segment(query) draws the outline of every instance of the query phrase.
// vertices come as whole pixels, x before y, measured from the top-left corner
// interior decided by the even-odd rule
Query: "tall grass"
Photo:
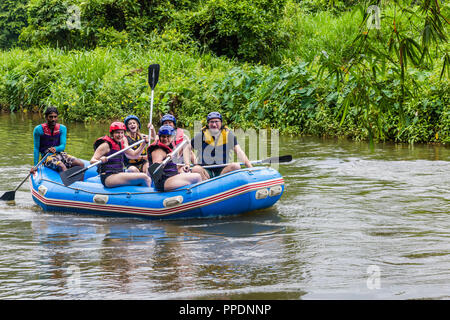
[[[20,109],[30,109],[39,110],[50,104],[58,106],[65,120],[92,121],[124,117],[131,112],[148,118],[150,94],[147,82],[147,68],[150,63],[160,63],[161,73],[155,96],[155,111],[161,114],[167,112],[181,113],[180,107],[183,101],[205,90],[207,84],[222,78],[227,71],[236,65],[236,63],[206,54],[181,53],[176,51],[158,51],[131,45],[123,47],[99,47],[90,51],[67,51],[49,48],[22,50],[0,51],[0,105],[12,111]]]
[[[280,28],[284,29],[289,35],[289,44],[287,48],[280,50],[277,54],[281,56],[283,61],[296,61],[300,60],[310,62],[318,55],[325,54],[331,57],[341,57],[346,54],[345,50],[358,33],[358,24],[361,19],[361,14],[358,12],[345,12],[338,16],[328,11],[321,11],[313,14],[309,13],[296,3],[288,0]]]

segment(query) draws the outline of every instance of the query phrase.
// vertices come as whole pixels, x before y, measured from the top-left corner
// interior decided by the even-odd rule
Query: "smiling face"
[[[58,114],[53,112],[53,113],[48,114],[46,117],[47,122],[49,126],[50,127],[54,127],[56,125],[58,118]]]
[[[171,135],[159,135],[159,138],[160,142],[166,145],[169,145],[173,140],[173,136]]]
[[[139,125],[137,121],[133,119],[132,119],[127,122],[127,129],[132,133],[136,133],[138,131],[139,127]]]
[[[209,131],[210,131],[212,135],[216,135],[220,130],[222,126],[222,121],[218,118],[214,118],[208,121],[208,125]]]
[[[118,130],[114,130],[112,133],[112,138],[117,142],[121,142],[124,137],[124,130],[120,130],[120,129]]]
[[[163,122],[162,125],[169,125],[173,127],[174,129],[175,127],[175,125],[173,121],[167,120]]]

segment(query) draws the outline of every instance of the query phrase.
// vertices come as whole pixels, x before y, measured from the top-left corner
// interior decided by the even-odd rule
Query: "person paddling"
[[[150,187],[151,185],[151,179],[147,174],[138,172],[124,172],[124,154],[131,159],[138,159],[148,142],[148,138],[146,138],[146,143],[142,143],[136,150],[129,149],[122,153],[108,160],[107,157],[123,149],[124,148],[123,141],[126,128],[124,123],[120,122],[113,122],[109,128],[110,135],[101,137],[96,140],[94,144],[94,154],[90,162],[91,164],[100,161],[103,163],[98,166],[98,171],[100,175],[101,181],[104,186],[108,188],[126,185],[137,185],[144,184]]]
[[[171,160],[163,169],[163,173],[160,179],[154,182],[156,191],[168,191],[187,185],[199,182],[202,180],[200,174],[189,172],[189,165],[185,170],[185,172],[179,173],[177,168],[177,164]],[[173,151],[174,145],[175,129],[169,125],[162,125],[158,132],[159,139],[150,145],[148,149],[149,162],[154,163],[162,163],[166,156]]]
[[[124,123],[126,127],[126,134],[124,140],[124,147],[131,145],[138,141],[143,139],[145,136],[140,133],[141,123],[138,117],[134,115],[129,115],[124,119]],[[147,152],[145,147],[140,156],[136,159],[130,159],[127,157],[125,157],[125,165],[128,172],[142,172],[147,174],[148,167]],[[151,129],[152,129],[153,137],[157,136],[152,125]],[[141,146],[139,144],[131,149],[136,150]]]
[[[190,163],[196,164],[196,159],[195,155],[192,150],[191,146],[188,144],[183,150],[183,151],[180,155],[176,155],[173,159],[173,162],[177,164],[180,172],[188,172],[187,168],[190,169]],[[177,122],[176,118],[171,114],[165,114],[160,121],[161,126],[168,125],[172,127],[175,131],[175,136],[172,144],[174,148],[184,140],[189,140],[189,137],[185,134],[183,129],[176,127]]]
[[[223,125],[221,113],[217,112],[212,112],[207,115],[207,126],[203,127],[200,133],[197,134],[191,141],[192,148],[196,150],[199,162],[203,165],[222,164],[228,163],[228,165],[224,167],[208,169],[203,168],[201,165],[197,165],[192,168],[192,172],[201,174],[203,180],[215,177],[241,168],[240,164],[235,162],[233,163],[229,163],[230,156],[231,151],[234,151],[239,159],[244,163],[247,168],[252,168],[253,166],[238,143],[235,135],[228,127]]]
[[[57,171],[65,171],[69,168],[76,166],[84,167],[84,163],[80,160],[64,152],[66,144],[67,132],[67,128],[58,122],[58,111],[56,107],[50,106],[46,108],[44,115],[47,122],[39,125],[35,127],[33,132],[34,142],[34,166],[29,172],[33,174],[37,170],[36,165],[39,161],[39,156],[43,156],[48,153],[52,153],[45,160],[44,165],[47,167]]]

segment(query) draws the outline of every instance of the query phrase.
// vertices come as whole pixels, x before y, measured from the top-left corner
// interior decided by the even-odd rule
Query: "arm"
[[[141,156],[142,151],[143,151],[147,144],[148,140],[148,136],[144,136],[145,138],[145,142],[141,143],[138,149],[135,150],[131,149],[131,148],[125,151],[125,155],[126,155],[128,159],[139,159]],[[124,145],[125,149],[128,145],[128,141],[126,145]],[[126,138],[123,140],[127,140]]]
[[[151,154],[153,162],[154,163],[162,163],[165,158],[167,154],[164,150],[160,149],[155,149]]]
[[[156,140],[157,136],[154,126],[150,123],[148,123],[147,128],[149,129],[150,133],[150,140]]]
[[[241,149],[240,145],[236,144],[234,147],[234,151],[236,152],[238,159],[239,159],[244,163],[247,168],[251,168],[253,167],[246,155],[244,151]]]
[[[66,126],[62,125],[60,125],[60,145],[56,146],[55,147],[56,152],[62,152],[65,150],[67,135],[67,130]]]
[[[100,160],[104,163],[107,162],[106,158],[104,155],[108,153],[110,150],[108,143],[104,142],[106,143],[102,143],[96,150],[90,161],[91,165],[92,164]]]
[[[40,141],[40,137],[43,133],[43,130],[41,125],[39,125],[35,127],[33,131],[34,147],[34,166],[36,166],[39,161],[39,153]]]

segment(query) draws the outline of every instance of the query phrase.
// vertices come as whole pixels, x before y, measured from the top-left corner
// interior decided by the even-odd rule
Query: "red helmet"
[[[110,131],[110,135],[114,130],[122,130],[126,131],[126,127],[124,123],[122,122],[113,122],[110,126],[109,133]]]

